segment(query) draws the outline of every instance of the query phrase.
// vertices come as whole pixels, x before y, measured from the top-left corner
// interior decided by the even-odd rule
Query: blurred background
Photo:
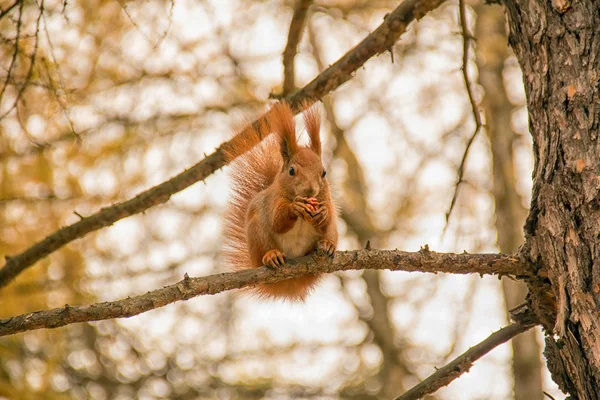
[[[0,0],[0,175],[0,256],[18,253],[55,230],[114,202],[125,200],[193,165],[227,139],[242,117],[255,117],[283,86],[282,57],[296,0]],[[180,302],[133,318],[34,331],[0,338],[0,399],[392,399],[508,322],[506,310],[522,301],[526,290],[515,282],[489,277],[357,271],[330,275],[304,305],[254,301],[229,292]],[[449,1],[409,29],[392,51],[369,61],[350,81],[322,100],[324,159],[341,206],[339,249],[359,249],[370,239],[372,248],[397,248],[414,252],[427,243],[434,251],[513,252],[518,248],[529,201],[533,161],[519,65],[507,46],[502,8],[468,2],[468,23],[477,41],[468,64],[476,99],[485,114],[485,127],[473,144],[446,233],[442,236],[464,149],[475,127],[462,75],[462,40],[456,1]],[[201,276],[221,272],[220,248],[223,215],[228,198],[230,172],[227,167],[161,205],[92,234],[57,251],[22,274],[0,294],[0,318],[69,304],[80,305],[143,293],[180,280],[184,275]],[[295,61],[295,86],[302,87],[377,27],[400,2],[388,0],[315,0],[309,11]],[[484,357],[466,374],[431,399],[543,399],[542,390],[561,398],[542,361],[540,331],[532,330]]]

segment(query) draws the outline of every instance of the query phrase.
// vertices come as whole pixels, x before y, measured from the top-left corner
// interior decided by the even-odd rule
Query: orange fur
[[[320,127],[320,118],[319,109],[315,107],[311,107],[306,110],[304,114],[305,126],[309,136],[310,140],[310,146],[316,154],[321,155]]]
[[[293,112],[286,103],[277,103],[268,113],[267,123],[257,125],[251,130],[245,130],[241,138],[228,142],[225,153],[232,165],[232,193],[224,229],[225,240],[223,252],[225,262],[232,271],[263,266],[263,256],[273,250],[278,250],[290,258],[312,253],[322,239],[337,246],[336,209],[332,201],[327,179],[322,177],[323,167],[320,156],[319,115],[313,108],[304,116],[311,143],[309,147],[300,147],[297,142]],[[322,276],[307,275],[270,284],[261,284],[251,289],[252,294],[269,299],[278,298],[290,301],[303,301],[318,282]],[[307,205],[297,198],[315,197],[322,206]],[[260,142],[261,138],[267,135],[269,130],[277,134]],[[277,257],[266,257],[265,262],[277,262]],[[296,209],[304,205],[308,212],[303,214]],[[320,219],[312,213],[321,212]],[[290,168],[294,169],[294,174],[290,174]]]
[[[284,162],[287,162],[292,156],[298,152],[299,148],[296,137],[296,133],[294,115],[289,106],[285,103],[278,103],[273,108],[273,123],[272,129],[278,133],[280,140],[280,149]]]

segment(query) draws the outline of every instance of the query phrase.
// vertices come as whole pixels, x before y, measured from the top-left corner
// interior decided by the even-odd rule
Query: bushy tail
[[[279,139],[274,135],[268,136],[271,131],[273,108],[267,114],[267,118],[263,118],[261,123],[247,123],[246,128],[230,140],[224,147],[225,157],[231,168],[231,184],[229,205],[225,215],[224,238],[222,255],[228,270],[235,271],[256,267],[250,254],[246,238],[245,226],[246,213],[250,202],[256,194],[270,186],[281,167],[283,161],[279,155]]]
[[[230,163],[231,171],[231,196],[226,214],[226,222],[224,231],[225,239],[225,246],[223,254],[227,265],[233,270],[239,270],[248,268],[252,266],[246,241],[245,226],[245,218],[249,203],[256,194],[270,186],[281,167],[282,161],[280,157],[274,157],[278,152],[278,142],[275,137],[267,137],[261,143]]]

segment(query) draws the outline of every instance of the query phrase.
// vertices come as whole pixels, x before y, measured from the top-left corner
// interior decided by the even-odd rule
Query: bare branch
[[[55,328],[74,323],[129,317],[179,301],[202,295],[209,295],[262,283],[270,283],[307,274],[330,273],[335,271],[368,269],[419,272],[467,274],[471,273],[521,276],[525,274],[525,267],[514,257],[502,254],[466,254],[436,253],[426,249],[416,252],[406,252],[395,250],[362,250],[336,252],[335,257],[331,259],[307,256],[287,261],[285,266],[277,270],[264,267],[197,278],[186,277],[178,283],[137,296],[115,301],[75,307],[69,306],[17,316],[0,321],[0,336],[31,330],[46,328]]]
[[[141,33],[148,41],[148,42],[152,42],[153,41],[151,37],[143,30],[140,27],[133,18],[129,11],[127,7],[127,4],[122,1],[124,0],[117,0],[117,1],[120,5],[124,14],[129,21],[134,27],[137,31]]]
[[[166,202],[174,194],[209,176],[226,164],[222,148],[230,142],[226,142],[203,160],[173,178],[143,192],[131,199],[103,209],[92,215],[53,233],[16,256],[6,258],[6,262],[0,271],[0,288],[4,287],[21,272],[43,258],[65,245],[94,231],[113,224],[119,220],[143,212],[149,208]],[[301,112],[322,97],[352,78],[355,71],[364,65],[368,59],[389,49],[406,29],[409,23],[420,18],[441,4],[445,0],[404,0],[394,11],[387,15],[382,24],[359,44],[302,89],[285,99],[292,107],[295,113]],[[230,140],[234,140],[248,133],[252,130],[248,127]],[[260,118],[264,121],[265,115]]]
[[[283,54],[284,77],[283,90],[283,96],[287,96],[295,90],[295,79],[294,60],[297,53],[297,48],[301,38],[304,27],[304,23],[310,6],[312,4],[312,0],[298,0],[290,24],[287,44]]]
[[[396,400],[417,400],[435,392],[442,387],[446,386],[466,372],[473,366],[474,362],[485,355],[498,346],[510,340],[516,336],[530,329],[538,323],[531,310],[522,306],[516,311],[520,314],[515,318],[518,321],[499,330],[493,333],[483,341],[474,346],[448,364],[443,367],[438,369],[426,379],[395,399]]]
[[[19,16],[17,20],[17,24],[15,42],[15,47],[8,70],[7,71],[6,79],[0,92],[0,101],[2,100],[7,87],[10,80],[12,71],[15,65],[17,56],[19,52],[19,42],[21,38],[21,31],[23,12],[24,5],[24,1],[21,0],[19,8]],[[9,12],[18,2],[18,1],[9,7],[6,12]],[[5,14],[3,11],[3,15]]]
[[[18,107],[19,102],[21,99],[24,92],[27,87],[27,83],[31,80],[36,62],[37,54],[40,40],[39,36],[40,24],[42,18],[44,14],[44,0],[41,0],[39,8],[40,11],[36,22],[35,39],[33,51],[31,56],[30,63],[23,86],[19,90],[12,106],[0,116],[0,120],[4,119],[13,110]],[[0,95],[0,99],[2,98],[10,77],[10,70],[12,67],[18,51],[18,38],[20,29],[22,9],[22,5],[21,4],[17,33],[17,40],[15,46],[15,51],[3,89]]]
[[[113,123],[128,128],[132,128],[141,129],[148,126],[156,127],[161,123],[176,123],[191,120],[197,117],[197,113],[171,113],[151,116],[145,119],[138,119],[117,115],[108,115],[104,119],[93,126],[78,132],[74,132],[70,126],[65,132],[52,139],[24,149],[18,152],[10,151],[0,152],[0,161],[10,158],[17,158],[35,156],[47,150],[55,149],[60,145],[71,144],[80,145],[87,136],[98,133],[104,125]],[[239,106],[243,103],[234,102],[226,108],[219,106],[207,106],[203,107],[203,112],[223,112]],[[152,138],[145,137],[140,141],[135,143],[147,143],[148,139],[161,138],[173,135],[173,132],[155,134]],[[242,104],[246,106],[255,104],[249,102],[245,102]],[[67,89],[65,87],[62,92],[67,93]],[[49,87],[48,90],[56,90]]]
[[[72,120],[69,113],[68,105],[62,98],[59,93],[53,80],[52,74],[46,58],[42,58],[43,64],[45,68],[49,83],[49,87],[62,111],[63,114],[68,123],[72,135],[76,137],[79,136],[76,131]],[[68,92],[64,77],[61,71],[60,65],[57,61],[57,58],[55,54],[55,49],[48,30],[48,22],[44,14],[44,32],[49,46],[50,54],[52,58],[53,65],[55,66],[60,88],[65,97]]]
[[[58,202],[65,202],[78,200],[93,201],[99,202],[107,199],[100,196],[83,197],[81,196],[68,196],[62,197],[57,195],[53,193],[48,194],[39,196],[18,196],[0,197],[0,204],[13,203],[22,203],[26,204],[41,203],[45,202],[49,203]]]
[[[175,5],[175,0],[170,0],[170,6],[168,18],[168,23],[167,27],[164,32],[154,46],[155,49],[159,47],[167,36],[172,25],[173,17],[173,12]]]
[[[446,214],[446,224],[443,233],[444,234],[448,226],[450,216],[457,200],[459,187],[463,180],[465,164],[468,156],[469,151],[473,142],[483,125],[481,114],[475,101],[468,70],[470,43],[474,39],[467,26],[466,7],[464,0],[459,0],[459,16],[463,39],[462,75],[469,100],[475,125],[474,131],[467,142],[458,170],[458,176],[452,200],[448,211]]]
[[[17,0],[14,2],[4,10],[0,10],[0,19],[4,17],[6,15],[18,4],[24,2],[21,0]]]

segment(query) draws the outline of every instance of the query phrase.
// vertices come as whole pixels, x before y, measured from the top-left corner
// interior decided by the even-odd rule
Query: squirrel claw
[[[336,248],[335,244],[328,240],[321,240],[317,243],[317,247],[316,251],[317,255],[326,255],[330,257],[334,254]]]
[[[314,225],[317,227],[321,225],[326,221],[328,213],[327,212],[327,208],[323,206],[318,209],[317,210],[313,216]]]
[[[276,269],[284,265],[285,263],[285,256],[280,250],[274,249],[269,251],[263,256],[262,260],[263,264],[271,268]]]

